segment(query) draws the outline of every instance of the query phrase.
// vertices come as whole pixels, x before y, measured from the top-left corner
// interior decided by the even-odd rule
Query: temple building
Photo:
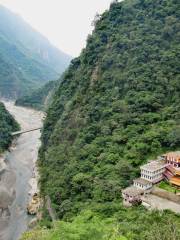
[[[133,180],[134,184],[134,187],[138,187],[136,188],[141,189],[145,191],[151,189],[152,187],[152,182],[151,182],[147,180],[142,178],[138,178],[138,179]]]
[[[166,170],[164,174],[165,179],[169,181],[170,183],[171,184],[179,188],[180,188],[180,151],[176,152],[171,152],[166,154],[162,156],[162,158],[166,163],[167,165]]]
[[[180,169],[180,151],[176,151],[178,152],[170,152],[166,154],[162,155],[162,158],[165,162],[173,167],[178,168]]]
[[[175,186],[180,189],[180,151],[178,152],[171,152],[163,155],[156,160],[154,160],[140,167],[141,173],[141,177],[137,179],[134,179],[133,184],[133,186],[131,186],[123,190],[122,189],[122,194],[124,201],[124,205],[131,205],[136,204],[140,202],[143,195],[150,193],[153,186],[163,180],[167,180],[170,184]]]
[[[163,175],[165,171],[166,166],[167,164],[163,161],[159,160],[155,160],[150,162],[149,163],[144,165],[140,167],[141,171],[141,178],[149,181],[154,184],[159,182],[164,179],[164,175]]]

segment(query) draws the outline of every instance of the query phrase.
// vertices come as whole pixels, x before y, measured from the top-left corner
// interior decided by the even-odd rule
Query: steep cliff
[[[33,91],[27,95],[21,97],[16,100],[16,105],[28,107],[31,107],[38,110],[46,110],[51,102],[53,97],[54,91],[55,93],[55,88],[57,87],[59,82],[57,81],[50,81],[43,86]]]
[[[179,239],[180,235],[179,228],[179,216],[168,212],[147,212],[142,208],[125,209],[121,203],[121,189],[131,183],[132,179],[139,174],[139,165],[155,157],[165,151],[176,149],[180,146],[180,100],[179,55],[179,28],[180,6],[177,0],[127,0],[120,2],[114,1],[111,5],[110,10],[95,20],[95,29],[92,35],[88,37],[87,45],[80,56],[73,60],[61,83],[47,112],[47,117],[42,135],[42,145],[39,162],[41,191],[44,196],[50,196],[54,208],[58,217],[65,220],[70,220],[69,224],[62,222],[46,234],[48,240],[61,238],[66,239],[110,239],[116,240],[121,239],[136,240],[157,239]],[[170,230],[174,222],[175,231]]]
[[[179,112],[180,108],[180,100],[178,52],[179,42],[178,43],[179,26],[178,2],[174,0],[162,1],[142,1],[125,1],[121,3],[115,3],[111,5],[110,11],[104,13],[97,22],[94,32],[88,39],[86,48],[80,57],[73,60],[55,96],[47,116],[42,137],[43,144],[40,164],[41,170],[41,187],[44,194],[50,194],[55,205],[61,216],[75,209],[81,208],[81,202],[99,202],[112,201],[120,198],[120,189],[128,184],[138,171],[138,166],[150,158],[155,156],[165,150],[178,147],[180,142]],[[64,209],[64,204],[69,205]]]

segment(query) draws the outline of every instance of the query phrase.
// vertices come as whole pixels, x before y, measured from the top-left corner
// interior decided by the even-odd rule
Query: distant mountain
[[[46,38],[36,31],[30,26],[19,16],[13,13],[6,8],[0,5],[0,75],[0,96],[11,97],[15,98],[24,94],[28,93],[30,89],[35,89],[43,84],[47,81],[52,80],[56,80],[59,76],[66,68],[71,60],[70,56],[62,52],[50,44]]]
[[[33,91],[29,94],[21,97],[16,100],[16,105],[28,107],[31,107],[38,110],[43,110],[47,109],[47,108],[51,102],[53,93],[55,92],[55,88],[58,84],[59,81],[50,81],[41,87],[36,90]]]

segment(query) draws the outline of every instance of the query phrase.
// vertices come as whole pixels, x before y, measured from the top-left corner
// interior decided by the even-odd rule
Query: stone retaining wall
[[[180,196],[179,196],[175,194],[162,189],[157,187],[153,187],[151,194],[152,192],[152,194],[162,198],[165,198],[166,199],[174,202],[180,204]]]

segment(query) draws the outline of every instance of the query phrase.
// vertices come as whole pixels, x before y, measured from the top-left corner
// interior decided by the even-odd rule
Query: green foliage
[[[0,102],[0,153],[8,148],[12,140],[11,132],[16,131],[19,129],[19,125],[18,124],[5,108],[3,104],[3,103]]]
[[[92,212],[88,211],[86,211],[86,212],[77,217],[71,222],[57,222],[52,230],[46,230],[48,229],[38,231],[38,230],[35,231],[31,233],[26,233],[22,239],[25,240],[33,239],[35,235],[36,239],[37,240],[62,240],[60,239],[67,240],[85,240],[83,239],[90,240],[124,240],[128,239],[118,234],[118,230],[116,225],[114,224],[114,220],[112,219],[108,219],[104,220],[102,219],[98,216],[94,216]]]
[[[101,230],[99,239],[103,239],[106,228],[110,227],[109,233],[113,229],[112,222],[117,228],[118,237],[123,236],[129,240],[164,239],[179,239],[179,216],[168,212],[147,212],[143,208],[125,209],[121,206],[121,189],[132,183],[132,179],[139,175],[139,166],[147,161],[166,151],[173,150],[179,148],[180,108],[180,93],[178,61],[179,35],[179,5],[177,0],[127,0],[120,2],[115,1],[111,4],[110,11],[106,11],[101,17],[95,21],[96,26],[92,35],[88,37],[87,46],[79,57],[73,60],[53,98],[53,102],[48,109],[42,136],[42,145],[39,158],[40,180],[41,192],[43,196],[49,195],[58,218],[68,222],[60,224],[61,234],[65,234],[65,239],[94,239],[91,235],[91,219],[76,223],[75,215],[81,218],[80,212],[89,209],[95,213],[95,217],[91,218],[105,225],[103,231],[97,223],[93,221],[94,231]],[[106,222],[109,218],[113,219],[106,227]],[[54,239],[62,237],[58,232]],[[48,234],[56,234],[56,229]],[[53,235],[50,235],[49,239],[53,239]]]
[[[17,99],[15,103],[15,104],[20,106],[31,107],[38,110],[44,110],[48,107],[52,100],[52,96],[55,90],[55,88],[58,84],[58,82],[56,81],[51,81],[47,83],[42,87],[34,91],[30,94]]]
[[[59,217],[69,217],[82,209],[82,203],[98,203],[111,202],[120,198],[120,190],[131,183],[133,178],[139,175],[139,166],[149,159],[162,153],[179,147],[179,126],[180,94],[178,68],[178,27],[179,18],[177,1],[172,0],[156,1],[134,0],[111,4],[110,11],[104,13],[96,23],[95,29],[92,35],[88,37],[87,46],[79,57],[73,60],[60,85],[54,97],[53,102],[48,110],[42,137],[42,145],[39,162],[41,177],[40,181],[42,194],[50,196]],[[171,34],[167,36],[167,27],[171,29]]]
[[[170,183],[163,181],[159,183],[158,186],[158,187],[162,189],[173,193],[180,192],[180,190],[179,190],[175,187],[170,185]]]
[[[180,224],[178,216],[173,216],[173,214],[169,212],[160,213],[156,212],[147,212],[142,208],[137,209],[123,209],[119,210],[116,214],[110,218],[103,218],[91,211],[86,211],[82,212],[79,216],[75,217],[71,222],[67,222],[61,221],[55,223],[52,229],[43,229],[38,228],[35,230],[24,234],[21,240],[163,240],[171,240],[169,239],[179,240],[180,234],[180,229],[179,231]]]

